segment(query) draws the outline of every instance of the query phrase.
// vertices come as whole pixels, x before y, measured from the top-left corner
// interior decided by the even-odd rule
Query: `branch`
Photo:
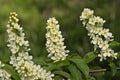
[[[98,70],[90,70],[90,73],[94,73],[103,72],[110,71],[110,69],[100,69]],[[119,68],[115,68],[118,70],[120,70],[120,67],[117,67]]]

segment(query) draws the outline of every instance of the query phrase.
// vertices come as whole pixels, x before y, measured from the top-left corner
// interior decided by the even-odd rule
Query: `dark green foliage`
[[[98,53],[94,52],[90,52],[93,51],[93,47],[90,43],[89,37],[87,36],[87,32],[82,25],[82,24],[79,19],[79,17],[83,8],[87,7],[92,9],[95,10],[96,15],[103,17],[106,21],[105,26],[105,28],[109,28],[110,30],[113,34],[115,41],[111,42],[109,47],[115,49],[115,51],[120,51],[120,14],[119,5],[120,1],[118,0],[66,0],[16,0],[0,0],[0,60],[1,60],[6,63],[9,63],[9,56],[11,55],[10,52],[6,46],[7,42],[6,36],[7,38],[6,30],[6,26],[8,19],[9,12],[13,11],[17,12],[20,19],[20,23],[21,25],[24,29],[26,34],[26,40],[27,38],[30,42],[30,47],[31,49],[30,54],[34,56],[34,59],[35,63],[39,64],[45,68],[45,69],[50,70],[54,73],[56,74],[55,79],[56,80],[62,80],[63,76],[65,78],[70,78],[73,80],[87,80],[85,79],[91,80],[95,80],[94,78],[89,76],[93,76],[98,80],[120,80],[120,71],[116,71],[116,67],[120,66],[120,52],[118,55],[118,65],[116,66],[115,63],[105,64],[100,65],[103,62],[99,62],[96,58]],[[46,38],[45,40],[46,28],[46,23],[48,18],[53,16],[56,17],[59,22],[60,26],[60,28],[65,39],[65,44],[70,51],[69,55],[70,55],[67,60],[54,63],[51,62],[48,58],[46,59],[48,53],[47,52],[45,46]],[[14,70],[12,66],[6,64],[5,68],[8,72],[12,74],[12,78],[15,80],[20,80],[18,73]],[[93,68],[97,69],[99,66],[99,70],[100,68],[104,68],[107,66],[110,70],[111,71],[97,73],[90,75],[89,74],[89,68]],[[91,62],[96,64],[92,65],[90,64]],[[75,54],[73,53],[77,53],[77,55]],[[90,67],[87,66],[89,65]]]
[[[88,63],[92,61],[98,56],[97,52],[90,52],[86,54],[83,59],[84,59],[85,62]]]
[[[85,76],[86,80],[89,76],[89,68],[83,59],[70,59],[70,61],[72,61],[78,68]]]
[[[52,73],[59,75],[60,75],[68,79],[70,79],[70,74],[66,72],[62,71],[55,71]]]
[[[74,64],[72,64],[68,66],[68,68],[71,74],[71,79],[74,80],[82,80],[82,76],[80,71],[79,70]]]

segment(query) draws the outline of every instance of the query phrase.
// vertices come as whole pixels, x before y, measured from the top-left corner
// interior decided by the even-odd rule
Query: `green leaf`
[[[75,65],[72,64],[68,66],[68,68],[72,76],[72,80],[82,80],[81,72],[79,70]]]
[[[109,65],[111,70],[112,76],[114,76],[115,75],[117,71],[115,63],[110,63]]]
[[[86,80],[97,80],[93,77],[89,76],[90,77]]]
[[[51,63],[46,69],[49,71],[53,71],[51,70],[57,69],[61,67],[66,66],[70,64],[68,60],[63,60],[65,61],[61,61],[53,63]]]
[[[70,74],[66,72],[62,71],[55,71],[52,73],[59,75],[60,75],[68,79],[70,79]]]
[[[38,57],[40,58],[37,57],[33,59],[35,63],[36,63],[42,66],[48,65],[45,61],[44,57]]]
[[[89,76],[89,68],[86,62],[82,59],[70,59],[70,61],[71,61],[76,64],[76,65],[79,69],[81,72],[82,70],[82,72],[85,76],[87,79]]]
[[[19,74],[15,71],[13,67],[7,64],[5,64],[4,68],[7,72],[11,74],[11,75],[14,79],[15,80],[21,80]]]
[[[73,59],[73,58],[77,59],[75,58],[81,59],[81,56],[76,53],[71,54],[73,55],[68,56],[68,57]]]
[[[116,41],[112,41],[109,46],[110,48],[114,48],[120,46],[120,43]]]
[[[63,77],[62,77],[58,75],[57,74],[54,78],[54,80],[63,80]]]
[[[83,59],[84,59],[85,62],[88,63],[95,59],[98,55],[96,52],[90,52],[86,54]]]

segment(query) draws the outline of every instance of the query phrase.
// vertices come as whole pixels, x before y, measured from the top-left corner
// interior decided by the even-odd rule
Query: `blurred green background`
[[[9,13],[13,11],[17,12],[19,17],[21,26],[24,28],[26,34],[26,38],[30,41],[30,46],[31,50],[30,54],[34,56],[34,58],[44,56],[46,57],[48,53],[47,52],[45,48],[45,44],[46,40],[45,38],[46,30],[46,23],[47,19],[54,16],[58,20],[61,27],[60,28],[65,39],[65,44],[70,51],[70,54],[74,53],[78,53],[82,56],[88,52],[93,50],[92,45],[90,45],[90,41],[88,35],[87,37],[87,32],[80,21],[79,18],[83,9],[88,7],[89,8],[93,9],[95,11],[95,15],[97,15],[101,17],[106,20],[106,22],[104,26],[105,28],[109,28],[110,30],[113,34],[116,41],[120,42],[120,0],[0,0],[0,60],[7,62],[9,61],[10,52],[7,47],[6,45],[7,35],[6,30],[6,26],[8,19]],[[119,80],[118,78],[116,79],[114,77],[114,80]],[[104,79],[107,80],[112,80],[110,79]],[[102,78],[99,80],[103,80]]]

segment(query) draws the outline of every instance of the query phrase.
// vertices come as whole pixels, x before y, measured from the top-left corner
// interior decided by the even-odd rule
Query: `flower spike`
[[[64,39],[61,34],[61,31],[59,31],[59,25],[57,20],[53,17],[54,18],[49,18],[47,21],[47,25],[46,30],[47,28],[46,39],[47,39],[46,46],[47,50],[49,54],[48,57],[49,57],[55,62],[63,60],[65,60],[68,55],[67,52],[68,54],[69,50],[65,50],[66,46],[64,46],[64,41],[63,43]]]
[[[51,78],[55,75],[53,73],[52,75],[50,71],[48,72],[39,65],[36,65],[32,60],[32,56],[29,55],[30,48],[29,47],[29,40],[28,42],[25,38],[25,33],[22,31],[24,31],[22,27],[18,24],[19,18],[18,20],[16,12],[12,12],[11,14],[10,12],[10,15],[7,27],[8,39],[8,45],[7,45],[9,48],[12,54],[13,55],[9,58],[11,59],[10,64],[12,64],[20,75],[21,79],[22,80],[40,80],[38,79],[43,80],[53,80],[53,78]]]
[[[81,20],[84,26],[85,26],[88,31],[88,36],[90,37],[91,41],[91,42],[94,46],[94,50],[97,51],[95,50],[100,49],[100,54],[98,56],[100,57],[100,61],[105,60],[108,58],[117,59],[117,54],[119,53],[115,53],[114,50],[112,50],[109,46],[109,44],[112,40],[113,42],[113,37],[111,32],[109,32],[109,29],[106,29],[102,27],[105,22],[105,20],[104,20],[98,16],[95,16],[93,15],[94,11],[87,8],[85,8],[82,13],[80,17],[80,22]]]

